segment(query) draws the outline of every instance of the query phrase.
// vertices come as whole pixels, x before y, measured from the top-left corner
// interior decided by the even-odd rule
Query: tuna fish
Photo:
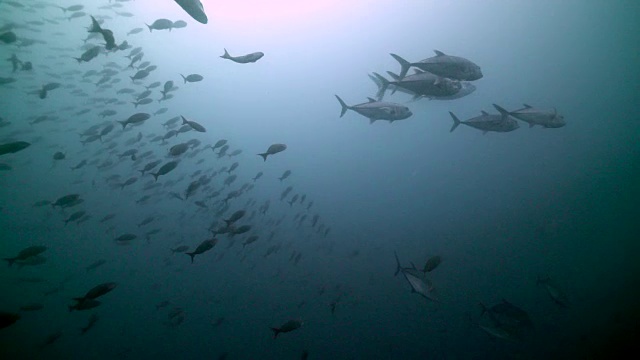
[[[545,128],[559,128],[565,126],[564,116],[557,113],[556,109],[550,110],[542,110],[531,107],[530,105],[524,104],[524,108],[510,112],[509,114],[514,117],[529,124],[529,127],[539,125]]]
[[[447,55],[435,49],[436,56],[422,60],[416,63],[411,63],[396,54],[390,54],[401,64],[400,80],[405,77],[410,67],[416,67],[424,71],[427,71],[433,74],[451,79],[471,81],[481,79],[483,75],[479,66],[467,59],[455,56]]]
[[[381,102],[371,98],[368,98],[368,102],[351,106],[347,105],[338,95],[335,95],[342,107],[340,118],[349,110],[352,110],[368,118],[371,124],[377,120],[387,120],[391,122],[398,120],[402,120],[412,116],[412,112],[405,106],[399,104],[387,102]]]
[[[203,24],[207,24],[208,20],[203,7],[202,3],[198,0],[175,0],[177,4],[181,7],[195,20]]]
[[[158,177],[162,175],[165,175],[173,170],[177,167],[178,163],[178,161],[171,161],[167,163],[166,163],[155,173],[151,173],[154,177],[157,182]]]
[[[183,125],[188,125],[194,130],[200,132],[206,132],[206,130],[203,126],[196,122],[187,120],[184,116],[181,116]]]
[[[191,74],[185,77],[184,75],[180,74],[183,79],[185,84],[188,82],[198,82],[203,80],[203,76],[202,76],[198,74]]]
[[[498,132],[509,132],[519,128],[518,122],[509,116],[509,112],[494,103],[494,107],[500,112],[500,115],[491,115],[483,111],[481,115],[462,122],[451,112],[449,112],[452,118],[454,123],[451,128],[450,132],[453,132],[461,123],[480,130],[485,134],[489,131]]]

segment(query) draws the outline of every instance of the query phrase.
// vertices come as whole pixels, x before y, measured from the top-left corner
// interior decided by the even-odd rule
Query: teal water
[[[0,330],[0,356],[4,359],[110,359],[114,358],[259,359],[386,359],[609,359],[637,346],[640,316],[636,302],[640,275],[637,212],[639,175],[640,5],[633,1],[497,1],[485,2],[389,1],[315,2],[307,8],[295,2],[219,4],[203,1],[210,22],[205,25],[194,21],[173,1],[84,2],[81,17],[42,1],[0,2],[0,34],[12,30],[18,41],[0,44],[0,77],[16,80],[0,86],[0,144],[26,140],[29,148],[0,156],[10,170],[0,170],[0,258],[10,258],[31,245],[47,246],[39,264],[18,263],[0,268],[0,312],[19,314],[20,320]],[[410,95],[388,92],[383,99],[410,107],[413,116],[396,122],[370,121],[351,110],[341,117],[336,93],[349,105],[364,103],[378,91],[366,74],[401,71],[391,52],[413,62],[433,56],[434,49],[469,59],[480,66],[484,77],[473,82],[477,91],[458,100],[412,99]],[[462,124],[452,133],[450,111],[464,121],[485,111],[495,115],[494,103],[513,111],[524,103],[563,114],[567,126],[546,129],[519,121],[520,128],[508,133],[482,132]],[[118,46],[126,39],[132,48],[102,53],[88,62],[75,61],[84,51],[91,15],[103,21],[101,27],[112,30]],[[440,255],[443,263],[423,277],[432,282],[434,302],[413,292],[401,273],[396,276],[395,251],[406,271],[413,263],[421,270],[429,257]],[[93,309],[69,312],[72,299],[105,282],[118,283]],[[189,131],[161,142],[168,129],[161,124],[180,115],[204,125],[206,132]],[[504,299],[529,314],[530,328],[496,310],[482,313],[480,304],[499,305]],[[158,68],[136,83],[127,54],[141,46],[144,60]],[[249,233],[213,235],[236,210],[247,211],[235,226],[250,225]],[[158,178],[138,172],[153,160],[180,162],[175,170]],[[185,244],[192,252],[203,240],[217,238],[216,247],[194,258],[169,250]],[[33,205],[40,201],[53,202],[67,194],[78,194],[84,202],[68,208]],[[220,58],[226,48],[233,56],[263,51],[263,59],[242,65]],[[568,306],[556,305],[539,279],[548,277],[567,298]],[[149,31],[145,25],[161,18],[186,21],[187,27]],[[164,106],[167,110],[136,126],[116,124],[139,112],[152,114]],[[242,150],[240,155],[219,157],[208,148],[221,139],[228,139],[229,151]],[[151,89],[152,104],[133,106],[134,97],[156,80],[163,85]],[[294,319],[304,325],[274,339],[271,329]],[[99,132],[113,122],[115,128],[101,139],[83,144],[92,125]],[[168,155],[170,147],[194,139],[201,142],[175,158]],[[256,155],[277,142],[288,148],[264,161]],[[13,71],[8,59],[14,54],[34,69]],[[173,98],[159,102],[165,81],[174,81]],[[37,91],[52,81],[62,85],[40,100]],[[78,210],[86,213],[80,224],[63,222]],[[202,74],[201,82],[184,83],[180,74]],[[126,245],[115,242],[117,236],[131,233],[137,237]],[[505,339],[485,331],[488,324],[512,337]],[[188,186],[199,179],[199,189],[183,201]],[[80,332],[94,314],[98,320],[84,335]],[[100,81],[104,69],[115,69],[102,85]],[[43,305],[41,310],[20,310],[31,303]],[[135,148],[136,160],[119,155]],[[229,186],[223,184],[230,173],[238,177]],[[242,190],[238,197],[223,201],[233,190]],[[102,37],[86,42],[104,48]],[[91,271],[86,268],[100,259],[106,262]],[[67,156],[63,161],[52,158],[58,150]],[[249,236],[259,236],[256,242],[242,246]],[[114,116],[100,117],[103,110],[117,111]],[[281,201],[281,194],[290,185],[293,190]],[[135,95],[116,93],[130,87]],[[277,180],[288,169],[292,176]],[[135,184],[120,185],[135,176]]]

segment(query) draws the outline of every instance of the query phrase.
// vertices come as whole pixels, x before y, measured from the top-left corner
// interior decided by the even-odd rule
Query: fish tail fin
[[[185,85],[187,82],[186,77],[184,75],[180,74],[180,75],[183,79]]]
[[[195,254],[196,253],[193,252],[189,253],[184,253],[190,256],[191,258],[191,262],[193,265]]]
[[[138,105],[138,103],[137,102],[130,102],[135,105],[134,106],[136,109]]]
[[[5,258],[4,260],[8,262],[8,266],[11,267],[12,265],[16,260],[16,258]]]
[[[396,252],[394,250],[394,255],[396,260],[397,266],[394,276],[397,276],[398,274],[401,270],[402,269],[400,263],[399,259]]]
[[[256,155],[262,156],[264,161],[266,162],[266,161],[268,154],[269,153],[260,153]]]
[[[157,181],[157,180],[159,176],[159,174],[157,173],[148,173],[154,176],[155,181]]]
[[[125,121],[116,121],[122,125],[123,129],[124,130],[127,124],[127,122]]]
[[[188,124],[186,119],[185,117],[181,115],[182,121],[182,125],[184,125]]]
[[[390,84],[388,80],[379,74],[374,72],[374,76],[380,81],[382,85],[379,86],[379,89],[376,95],[379,102],[380,101],[381,101],[384,96],[384,94]]]
[[[278,334],[281,332],[280,329],[276,328],[271,328],[271,329],[274,333],[274,339],[277,338]]]
[[[401,79],[399,75],[394,73],[390,71],[387,71],[387,74],[392,77],[395,81],[400,81]]]
[[[401,66],[401,70],[399,76],[399,80],[403,79],[406,75],[411,65],[410,63],[398,55],[391,53],[390,55],[399,62]]]
[[[73,57],[73,59],[74,59],[79,63],[83,62],[82,61],[82,59],[80,58]]]
[[[450,130],[450,132],[453,132],[460,124],[461,123],[459,119],[451,112],[448,113],[451,115],[451,116],[454,123],[453,124]]]
[[[227,50],[226,51],[226,47],[224,50],[224,54],[221,56],[220,57],[225,59],[229,59],[230,57],[230,56]]]
[[[335,95],[335,96],[339,102],[342,108],[341,107],[341,112],[340,117],[343,117],[344,115],[350,108],[338,95]]]
[[[153,29],[150,25],[149,25],[145,23],[145,24],[148,28],[151,33]]]

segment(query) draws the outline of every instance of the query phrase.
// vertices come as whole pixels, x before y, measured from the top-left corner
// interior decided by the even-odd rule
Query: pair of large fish
[[[529,124],[530,127],[537,125],[547,128],[558,128],[565,125],[564,117],[555,110],[551,111],[537,109],[525,104],[524,108],[510,112],[495,104],[492,105],[501,113],[498,115],[493,115],[483,111],[481,115],[477,116],[465,121],[460,120],[451,111],[450,114],[454,123],[451,128],[451,132],[455,130],[461,123],[480,130],[484,133],[489,131],[498,132],[509,132],[519,128],[519,124],[514,117]]]

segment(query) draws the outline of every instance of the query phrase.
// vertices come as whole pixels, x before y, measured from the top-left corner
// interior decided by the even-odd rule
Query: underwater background
[[[19,315],[18,321],[0,329],[1,359],[166,359],[466,359],[615,358],[621,351],[638,349],[640,264],[639,258],[640,140],[640,3],[633,1],[284,1],[202,1],[209,23],[196,22],[173,1],[0,1],[0,33],[13,32],[18,40],[0,43],[0,78],[13,80],[0,85],[0,145],[25,140],[27,149],[0,155],[0,258],[12,258],[30,246],[46,246],[46,251],[0,268],[0,312]],[[417,99],[398,91],[383,98],[408,107],[414,115],[401,121],[370,121],[352,110],[341,117],[337,94],[349,105],[365,103],[379,91],[367,74],[401,71],[390,52],[414,62],[434,56],[434,50],[469,59],[483,70],[473,93],[455,100]],[[492,103],[513,111],[526,104],[562,113],[567,126],[556,128],[531,127],[522,121],[515,132],[497,133],[461,126],[451,133],[451,112],[463,120],[494,110]],[[75,61],[91,46],[105,47],[103,38],[90,37],[91,15],[112,32],[118,45],[126,40],[130,48],[102,52],[89,61]],[[100,306],[69,312],[69,306],[95,286],[113,281],[118,286],[99,298]],[[442,262],[420,276],[433,298],[413,292],[408,276],[436,255]],[[187,128],[184,133],[161,139],[181,125],[162,126],[177,115],[203,125],[206,133]],[[233,235],[217,231],[239,209],[246,212],[236,225],[250,225],[250,231]],[[176,160],[177,168],[157,178],[139,172],[153,160],[161,165]],[[234,56],[263,51],[264,58],[243,65],[220,57],[226,50]],[[216,238],[215,247],[193,258],[174,250],[184,244],[190,253],[205,240]],[[186,27],[151,31],[146,25],[163,18],[186,22]],[[514,316],[497,317],[507,303],[532,320],[526,328]],[[145,60],[158,67],[141,80],[131,80]],[[140,125],[119,125],[137,112],[152,115]],[[64,208],[50,205],[70,193],[83,199]],[[272,144],[286,144],[286,150],[263,159],[259,156]],[[32,63],[32,69],[12,69],[11,55]],[[185,153],[172,157],[169,148],[195,139]],[[131,104],[151,84],[150,104]],[[210,148],[224,138],[232,157]],[[145,56],[130,68],[132,50],[139,47]],[[188,83],[179,75],[200,74],[204,79]],[[301,327],[277,334],[291,319]],[[172,81],[171,98],[161,95],[165,82]],[[116,126],[103,137],[89,139],[111,124]],[[42,99],[42,86],[60,83]],[[132,241],[115,241],[124,234],[136,235]],[[555,291],[567,301],[559,305]],[[81,217],[65,223],[76,211]]]

